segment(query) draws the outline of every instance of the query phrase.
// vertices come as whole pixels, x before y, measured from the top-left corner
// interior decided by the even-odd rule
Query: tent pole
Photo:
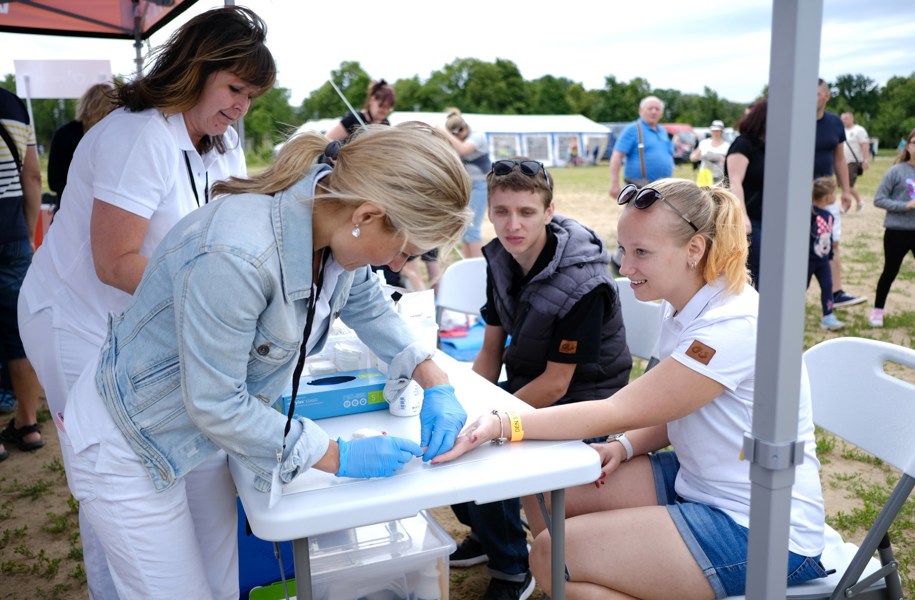
[[[792,485],[801,448],[797,448],[799,395],[802,361],[806,264],[796,258],[808,254],[810,201],[816,121],[815,104],[822,19],[822,0],[773,0],[768,109],[765,162],[761,273],[752,436],[749,441],[756,451],[750,465],[751,495],[746,597],[751,600],[786,598],[787,554]]]

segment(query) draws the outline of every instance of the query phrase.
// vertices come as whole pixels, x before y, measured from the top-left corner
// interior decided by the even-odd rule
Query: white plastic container
[[[309,537],[313,600],[355,600],[361,598],[393,600],[443,600],[449,598],[449,556],[456,548],[455,542],[427,512],[421,511],[418,516]],[[276,583],[269,586],[253,589],[249,597],[253,600],[275,600],[284,598],[282,584]]]
[[[397,416],[406,417],[418,415],[421,411],[424,395],[424,391],[416,382],[411,380],[400,396],[389,404],[389,410],[392,415]]]

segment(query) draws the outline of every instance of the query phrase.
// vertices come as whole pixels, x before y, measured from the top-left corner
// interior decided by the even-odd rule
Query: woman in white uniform
[[[606,400],[539,409],[531,413],[483,415],[461,435],[453,451],[434,460],[442,463],[492,439],[581,439],[623,431],[623,435],[604,444],[592,445],[601,456],[602,472],[596,483],[574,488],[567,493],[566,561],[571,578],[566,589],[568,597],[680,598],[702,600],[745,594],[750,496],[749,462],[742,460],[743,433],[752,431],[758,298],[746,271],[747,248],[741,203],[723,188],[700,188],[690,181],[664,178],[641,190],[629,185],[620,192],[618,203],[626,206],[618,223],[618,242],[623,254],[621,274],[627,277],[639,301],[662,300],[661,362]],[[787,581],[789,585],[826,575],[818,560],[822,551],[825,516],[816,457],[809,384],[803,370],[799,398],[798,437],[804,445],[804,461],[796,467],[791,503]],[[531,552],[531,570],[546,593],[551,593],[550,540],[536,504],[527,498],[524,506],[536,537]]]
[[[431,359],[435,349],[418,341],[387,299],[369,264],[388,264],[396,273],[411,255],[455,244],[468,222],[469,180],[449,145],[431,126],[369,126],[341,147],[313,131],[290,139],[269,169],[251,178],[219,183],[215,190],[226,195],[180,220],[155,251],[129,308],[113,319],[104,345],[73,387],[66,411],[62,448],[71,466],[67,481],[104,545],[119,592],[126,598],[238,598],[236,491],[229,475],[227,452],[250,469],[256,489],[281,494],[280,486],[311,467],[344,477],[389,477],[417,456],[429,460],[451,448],[467,417],[446,375]],[[381,436],[350,440],[331,440],[317,421],[281,414],[271,406],[292,380],[294,393],[307,355],[319,352],[337,315],[388,365],[385,398],[394,400],[412,378],[425,390],[416,439]],[[227,485],[214,485],[216,471],[225,475]]]
[[[207,11],[185,23],[159,50],[148,74],[116,87],[117,108],[85,134],[73,156],[60,212],[33,260],[20,293],[18,313],[24,346],[45,392],[55,425],[63,432],[62,417],[68,393],[89,360],[96,356],[105,336],[108,313],[120,313],[128,305],[144,271],[149,257],[166,233],[183,216],[208,202],[212,183],[246,172],[243,148],[231,125],[244,117],[253,98],[272,88],[277,68],[265,43],[267,27],[257,15],[245,8],[227,7]],[[93,598],[115,598],[103,555],[98,553],[92,534],[80,519],[89,589]]]

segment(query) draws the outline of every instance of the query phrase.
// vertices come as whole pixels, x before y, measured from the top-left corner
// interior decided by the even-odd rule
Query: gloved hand
[[[457,400],[455,394],[454,389],[451,385],[441,384],[425,390],[423,403],[420,414],[421,430],[421,446],[426,449],[423,455],[423,461],[428,461],[438,455],[451,449],[467,418],[466,412]]]
[[[422,449],[414,442],[407,439],[383,435],[345,441],[338,437],[340,468],[336,475],[340,477],[366,478],[377,477],[389,477],[399,470],[414,457],[422,455]]]

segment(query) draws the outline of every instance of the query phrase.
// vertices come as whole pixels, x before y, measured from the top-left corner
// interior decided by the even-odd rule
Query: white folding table
[[[324,533],[413,516],[421,510],[468,501],[482,503],[550,491],[553,510],[552,537],[553,599],[564,600],[564,488],[595,481],[600,473],[599,455],[580,440],[567,441],[526,441],[499,446],[485,445],[451,462],[435,465],[416,459],[391,478],[363,479],[341,478],[316,470],[306,472],[284,487],[282,498],[274,507],[268,508],[268,495],[253,489],[253,472],[231,458],[230,468],[253,533],[262,539],[270,541],[293,541],[298,600],[311,600],[310,569],[307,537]],[[468,412],[468,422],[493,409],[527,411],[533,408],[472,372],[467,366],[440,352],[434,359],[448,374],[458,398]],[[358,428],[370,428],[419,441],[419,417],[394,417],[384,410],[317,421],[333,437],[349,438]]]

